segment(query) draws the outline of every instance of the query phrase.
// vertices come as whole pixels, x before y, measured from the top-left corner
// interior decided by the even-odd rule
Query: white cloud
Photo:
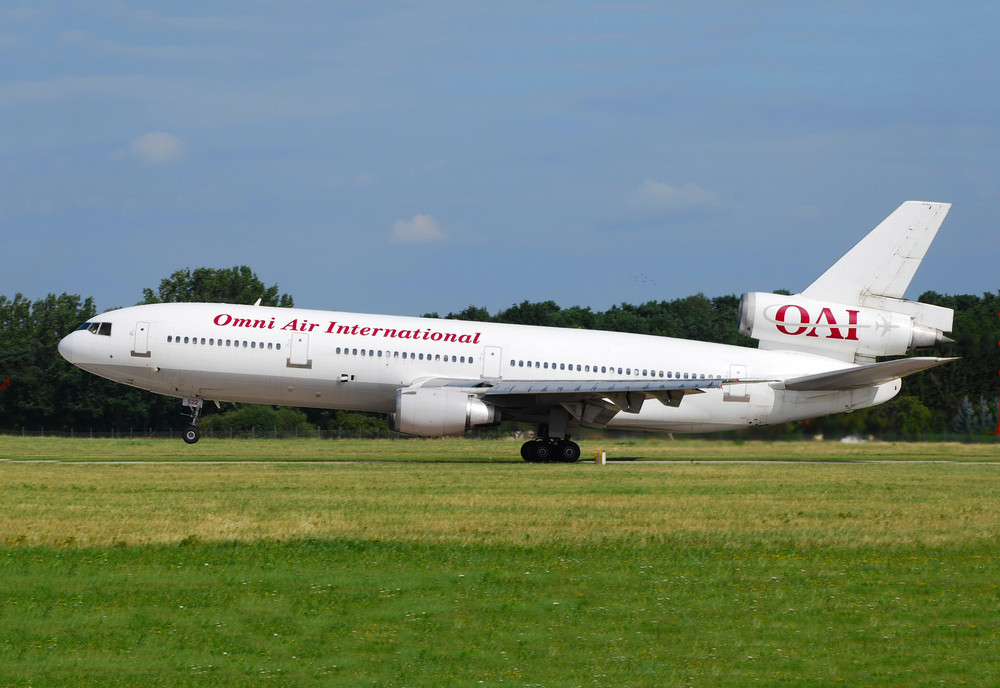
[[[176,162],[184,157],[186,151],[183,142],[177,137],[165,132],[151,132],[139,136],[130,143],[129,152],[132,157],[145,164],[154,165],[170,164]]]
[[[649,179],[632,192],[629,200],[629,204],[632,210],[646,215],[664,215],[680,212],[686,212],[694,209],[715,206],[720,202],[717,194],[690,182],[677,186]]]
[[[417,214],[409,220],[399,220],[394,224],[391,234],[392,241],[396,243],[425,243],[436,242],[446,240],[447,236],[434,218],[429,215]]]

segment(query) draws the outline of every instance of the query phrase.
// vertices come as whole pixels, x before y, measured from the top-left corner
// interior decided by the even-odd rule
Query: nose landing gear
[[[204,404],[204,400],[197,398],[185,398],[183,402],[184,406],[190,408],[190,413],[191,423],[189,427],[185,428],[182,434],[182,438],[185,443],[192,444],[196,443],[200,438],[200,433],[196,427],[202,409]]]

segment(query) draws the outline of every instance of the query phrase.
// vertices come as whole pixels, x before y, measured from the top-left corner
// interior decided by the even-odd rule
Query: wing
[[[547,418],[551,408],[561,406],[578,422],[588,426],[605,426],[618,412],[639,413],[646,399],[654,399],[667,406],[678,407],[686,395],[701,393],[708,389],[718,388],[731,381],[720,379],[686,380],[603,380],[591,381],[569,380],[505,380],[497,383],[454,380],[438,382],[443,386],[461,388],[504,410],[506,417],[519,420],[534,420]]]

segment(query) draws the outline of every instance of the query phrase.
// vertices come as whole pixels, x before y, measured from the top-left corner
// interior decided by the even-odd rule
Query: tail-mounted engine
[[[459,390],[437,387],[412,387],[397,389],[396,412],[390,415],[390,424],[394,430],[409,434],[429,436],[437,436],[462,433],[475,426],[489,424],[499,421],[500,413],[494,406],[483,402],[475,396]]]
[[[881,307],[856,306],[822,302],[797,295],[788,296],[756,292],[741,296],[739,328],[740,334],[760,340],[760,347],[767,349],[785,349],[818,353],[851,361],[889,355],[901,355],[912,349],[929,347],[952,341],[943,334],[952,328],[952,310],[928,304],[881,297],[869,297]]]

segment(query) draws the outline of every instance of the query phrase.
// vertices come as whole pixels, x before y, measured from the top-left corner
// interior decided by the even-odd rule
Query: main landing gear
[[[569,439],[570,433],[574,431],[576,425],[571,426],[569,413],[566,409],[560,406],[549,408],[547,424],[540,424],[536,439],[524,443],[521,448],[521,454],[523,459],[528,462],[561,462],[570,463],[578,461],[581,453],[579,445]]]
[[[200,438],[200,433],[196,427],[204,403],[202,399],[198,398],[185,398],[183,402],[184,406],[190,408],[190,413],[191,423],[189,427],[185,428],[182,434],[182,438],[185,443],[192,444],[196,443]]]
[[[571,463],[579,460],[581,452],[579,445],[567,439],[561,440],[545,437],[541,437],[524,443],[521,448],[521,456],[527,462],[543,463],[548,462],[562,462]]]

